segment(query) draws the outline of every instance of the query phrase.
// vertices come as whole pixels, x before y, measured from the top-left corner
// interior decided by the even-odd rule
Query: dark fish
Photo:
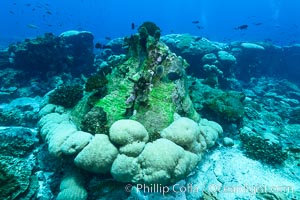
[[[52,25],[50,24],[46,25],[49,27],[52,27]]]
[[[199,41],[203,38],[201,37],[197,37],[196,36],[195,41]]]
[[[263,24],[260,22],[256,23],[253,24],[257,26],[259,26]]]
[[[238,30],[246,30],[248,27],[248,25],[246,24],[242,25],[241,25],[233,29]]]
[[[192,21],[193,24],[199,24],[199,21],[197,19],[196,21]]]
[[[32,4],[29,3],[25,4],[25,6],[30,7],[31,5]]]
[[[14,15],[15,13],[11,10],[10,9],[9,13]]]
[[[135,23],[132,22],[131,25],[131,29],[134,30],[135,28]]]
[[[200,30],[205,28],[202,26],[197,25],[196,28]]]
[[[100,49],[104,46],[100,43],[96,43],[95,46],[96,49]]]
[[[105,37],[106,40],[111,40],[111,38],[109,37]]]
[[[45,12],[49,15],[52,15],[52,12],[50,11]]]
[[[98,42],[98,43],[95,44],[95,48],[98,49],[107,49],[112,47],[108,45],[104,45]]]

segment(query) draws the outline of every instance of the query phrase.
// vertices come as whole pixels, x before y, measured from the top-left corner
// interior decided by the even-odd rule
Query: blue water
[[[36,1],[22,0],[1,0],[0,7],[0,46],[4,46],[11,42],[19,41],[25,38],[32,38],[47,32],[58,34],[64,31],[72,29],[87,30],[93,32],[96,41],[105,42],[106,37],[112,38],[125,36],[135,33],[136,29],[132,30],[131,25],[133,22],[137,28],[143,21],[154,21],[162,30],[162,35],[173,33],[188,33],[206,37],[211,40],[223,42],[238,40],[259,41],[270,41],[275,44],[286,45],[300,43],[300,0],[184,0],[150,0],[152,1],[128,0],[124,1],[118,0],[43,0]],[[246,30],[234,29],[242,25],[249,25]],[[199,23],[191,23],[194,21],[199,21]]]

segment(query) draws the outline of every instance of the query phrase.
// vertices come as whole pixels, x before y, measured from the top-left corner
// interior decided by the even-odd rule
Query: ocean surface
[[[136,32],[130,24],[134,23],[136,28],[145,21],[151,21],[156,23],[162,30],[162,35],[173,33],[189,33],[193,35],[202,36],[206,37],[211,40],[222,42],[237,40],[260,41],[269,41],[275,44],[280,44],[289,45],[295,43],[299,43],[300,29],[299,25],[300,13],[300,2],[297,0],[246,0],[242,1],[236,0],[190,0],[184,1],[180,0],[166,1],[155,0],[149,1],[138,1],[132,0],[124,1],[112,0],[108,1],[100,0],[83,0],[63,1],[57,0],[49,1],[45,0],[33,1],[17,0],[19,1],[1,0],[0,25],[0,45],[6,45],[6,44],[27,38],[31,38],[46,32],[50,32],[58,34],[67,30],[85,30],[90,31],[94,34],[97,41],[104,42],[107,37],[111,38],[122,37]],[[248,29],[238,29],[243,25],[248,25]]]

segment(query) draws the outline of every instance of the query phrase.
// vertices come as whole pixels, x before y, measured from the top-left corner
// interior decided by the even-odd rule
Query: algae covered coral
[[[112,57],[108,63],[112,71],[105,76],[105,83],[106,92],[92,106],[84,96],[71,112],[67,111],[62,113],[44,113],[39,123],[40,131],[43,139],[47,143],[50,154],[59,157],[72,156],[68,159],[74,159],[72,166],[82,169],[89,173],[104,174],[111,174],[117,181],[150,184],[160,184],[169,185],[183,179],[193,171],[206,149],[212,146],[223,131],[219,124],[206,121],[200,121],[200,115],[195,111],[187,89],[187,80],[185,69],[188,65],[184,59],[173,54],[166,45],[159,40],[160,30],[155,24],[148,22],[140,27],[138,33],[125,40],[127,43],[128,53],[126,57]],[[95,91],[88,88],[87,98],[94,98]],[[87,81],[89,85],[94,81],[96,86],[101,80],[97,81],[95,76]],[[84,117],[78,120],[78,114],[74,113],[87,113]],[[172,126],[177,126],[177,133],[170,132]],[[195,141],[183,142],[190,137]],[[80,127],[84,128],[85,132],[81,131]],[[101,68],[97,73],[101,75]],[[88,112],[90,106],[94,107]]]
[[[188,65],[185,60],[172,53],[165,44],[161,43],[158,36],[159,29],[154,25],[148,22],[139,27],[139,34],[133,35],[128,39],[128,44],[129,55],[126,60],[113,67],[111,74],[107,75],[108,83],[106,87],[108,88],[108,94],[97,102],[96,106],[102,107],[107,114],[109,126],[118,119],[130,118],[140,122],[150,131],[150,135],[157,134],[159,130],[169,125],[173,120],[174,113],[177,112],[181,115],[191,117],[197,121],[198,117],[187,94],[185,69]]]

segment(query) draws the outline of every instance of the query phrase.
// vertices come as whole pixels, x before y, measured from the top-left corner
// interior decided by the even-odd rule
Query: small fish
[[[106,36],[105,39],[107,40],[111,40],[111,38]]]
[[[102,44],[98,42],[98,43],[95,44],[95,47],[96,49],[100,49],[104,46]]]
[[[11,10],[10,9],[9,13],[14,15],[15,13]]]
[[[25,6],[30,7],[31,5],[32,4],[29,3],[25,4]]]
[[[203,38],[201,37],[197,37],[196,36],[195,41],[199,41]]]
[[[197,25],[196,28],[200,30],[205,28],[202,26]]]
[[[238,30],[246,30],[248,27],[248,25],[246,24],[242,25],[241,25],[233,29]]]
[[[45,12],[49,15],[52,15],[52,12],[50,11]]]
[[[134,30],[135,28],[135,23],[132,22],[131,25],[131,29]]]
[[[112,47],[108,45],[104,45],[98,42],[95,44],[95,48],[98,49],[107,49]]]
[[[196,21],[192,21],[193,24],[199,24],[199,21],[197,19]]]
[[[33,29],[38,29],[38,27],[36,25],[32,24],[27,24],[27,27]]]

